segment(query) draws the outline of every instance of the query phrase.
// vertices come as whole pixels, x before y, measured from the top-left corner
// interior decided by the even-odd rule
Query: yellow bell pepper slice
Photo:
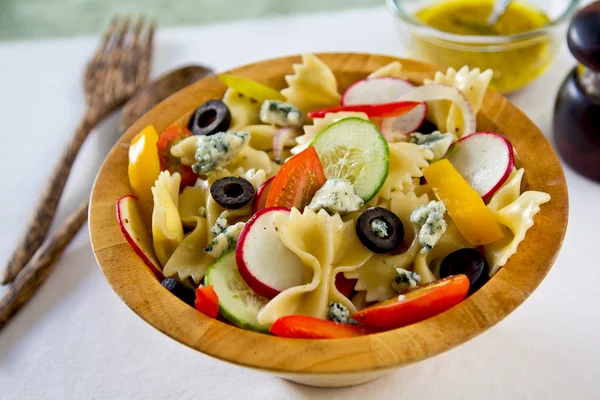
[[[448,160],[444,159],[431,164],[428,168],[423,171],[428,184],[432,187],[433,192],[438,199],[444,202],[450,216],[463,236],[471,243],[475,245],[482,245],[494,242],[505,236],[493,215],[477,192],[470,186]]]
[[[219,77],[222,82],[230,88],[248,97],[263,102],[266,100],[277,100],[284,101],[285,99],[283,95],[278,91],[249,79],[229,74],[220,74]]]
[[[159,175],[160,169],[157,146],[158,135],[154,127],[151,125],[143,129],[139,134],[135,136],[130,145],[129,152],[129,158],[128,173],[130,185],[133,192],[139,201],[140,209],[145,223],[149,226],[152,220],[153,200],[151,189]]]

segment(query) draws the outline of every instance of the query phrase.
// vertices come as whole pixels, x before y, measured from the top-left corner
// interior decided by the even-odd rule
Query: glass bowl
[[[495,72],[490,86],[496,90],[505,93],[520,89],[544,73],[554,59],[563,34],[562,26],[576,10],[580,0],[540,0],[520,1],[520,3],[531,6],[545,13],[550,21],[545,25],[537,29],[519,34],[503,36],[481,36],[461,35],[444,32],[426,25],[414,16],[421,10],[433,4],[438,4],[441,0],[386,0],[388,6],[393,13],[403,42],[411,57],[446,67],[459,68],[467,64],[470,68],[491,69]]]

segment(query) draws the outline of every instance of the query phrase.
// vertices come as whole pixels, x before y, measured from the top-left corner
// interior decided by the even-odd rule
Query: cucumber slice
[[[366,202],[372,199],[382,187],[388,175],[389,169],[389,148],[385,139],[374,124],[369,121],[355,117],[347,117],[329,126],[316,136],[311,145],[316,149],[323,166],[327,178],[342,178],[351,182],[359,196]]]
[[[219,300],[219,312],[228,320],[234,324],[242,328],[260,332],[268,332],[270,325],[262,325],[258,323],[257,316],[259,312],[267,303],[268,299],[262,297],[253,292],[247,285],[238,272],[235,255],[235,249],[224,254],[212,265],[208,268],[205,278],[205,285],[212,285]]]

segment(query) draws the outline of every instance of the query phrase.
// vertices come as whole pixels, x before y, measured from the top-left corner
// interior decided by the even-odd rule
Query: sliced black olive
[[[189,130],[195,135],[212,135],[221,132],[227,131],[231,123],[231,113],[226,104],[219,100],[210,100],[199,107],[195,110],[188,124]]]
[[[489,279],[489,266],[481,253],[475,249],[465,248],[456,251],[445,257],[440,266],[440,278],[444,278],[451,275],[464,274],[470,279],[470,285],[469,294],[473,293],[484,285]]]
[[[229,209],[238,209],[249,203],[255,194],[254,186],[244,178],[226,177],[215,181],[210,188],[211,195],[216,202],[223,207]]]
[[[174,295],[184,302],[194,308],[195,294],[194,290],[188,287],[183,284],[172,278],[165,278],[161,283],[161,285]]]
[[[426,119],[425,119],[420,127],[419,126],[418,132],[424,134],[430,134],[434,132],[439,130],[437,126],[433,123]]]
[[[375,253],[381,254],[389,252],[395,249],[403,242],[404,236],[404,227],[402,221],[392,212],[384,208],[378,207],[371,207],[364,211],[357,220],[356,231],[358,237],[361,242],[366,248]],[[385,230],[378,229],[377,226],[382,226],[381,223],[385,224]]]

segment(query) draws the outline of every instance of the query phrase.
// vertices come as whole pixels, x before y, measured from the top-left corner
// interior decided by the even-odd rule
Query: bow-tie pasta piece
[[[547,193],[535,191],[528,191],[519,195],[524,170],[521,169],[512,173],[508,180],[503,186],[492,198],[488,206],[494,213],[497,222],[503,226],[504,237],[500,240],[484,246],[486,256],[490,269],[491,278],[501,267],[505,265],[510,257],[516,253],[520,243],[524,240],[527,230],[534,225],[533,217],[540,211],[540,205],[550,201],[551,197]]]
[[[369,75],[368,78],[381,77],[398,77],[398,78],[402,77],[401,71],[402,67],[401,63],[397,61],[388,64],[378,69]]]
[[[350,310],[355,311],[354,305],[335,289],[335,274],[344,271],[350,271],[358,268],[371,257],[372,253],[363,247],[356,236],[353,221],[344,222],[338,214],[331,216],[322,210],[318,213],[305,209],[303,214],[293,208],[289,216],[282,213],[274,215],[274,223],[284,244],[301,259],[307,270],[305,284],[284,290],[269,302],[258,314],[259,323],[272,323],[282,316],[295,314],[306,315],[326,319],[330,301],[334,301],[342,304]]]
[[[171,174],[167,171],[162,171],[151,190],[152,190],[154,205],[152,217],[152,229],[154,249],[158,259],[163,266],[167,264],[168,259],[183,240],[183,229],[178,210],[179,189],[181,177],[178,173]]]
[[[428,160],[433,159],[433,152],[428,149],[420,147],[416,144],[403,142],[389,143],[390,156],[388,177],[379,192],[377,196],[387,199],[391,198],[393,192],[398,191],[403,191],[404,186],[412,187],[414,178],[421,178],[423,175],[422,169],[429,166]]]
[[[452,86],[462,91],[473,107],[473,111],[476,115],[481,107],[485,93],[493,75],[493,71],[489,69],[482,72],[477,68],[470,70],[466,65],[457,71],[449,67],[445,75],[440,72],[436,72],[434,80],[425,79],[425,84],[437,83]],[[457,138],[461,138],[464,125],[462,114],[459,108],[450,102],[451,101],[432,101],[428,102],[428,113],[427,118],[436,125],[441,132],[447,132],[455,134]]]
[[[294,74],[285,76],[288,87],[281,90],[281,94],[286,98],[286,102],[293,105],[298,108],[304,113],[317,109],[336,106],[340,104],[341,97],[337,90],[337,82],[335,76],[329,67],[322,61],[312,54],[302,54],[302,64],[293,64]]]
[[[446,215],[447,226],[446,231],[435,245],[431,251],[424,253],[419,253],[415,259],[414,264],[414,271],[418,273],[422,278],[419,284],[424,284],[432,282],[439,278],[439,264],[447,256],[455,251],[465,248],[470,248],[475,247],[469,243],[459,231],[453,221]],[[430,266],[433,262],[438,267],[431,271]]]
[[[382,254],[375,254],[361,267],[355,271],[345,273],[345,277],[349,279],[358,279],[355,289],[359,291],[366,291],[366,301],[384,301],[395,295],[392,285],[392,281],[396,275],[396,268],[412,270],[412,265],[420,249],[417,238],[416,238],[419,228],[410,221],[410,215],[414,209],[429,202],[429,198],[425,195],[418,197],[413,193],[394,192],[388,206],[391,211],[399,217],[405,228],[405,243],[410,244],[406,251],[398,255]]]

